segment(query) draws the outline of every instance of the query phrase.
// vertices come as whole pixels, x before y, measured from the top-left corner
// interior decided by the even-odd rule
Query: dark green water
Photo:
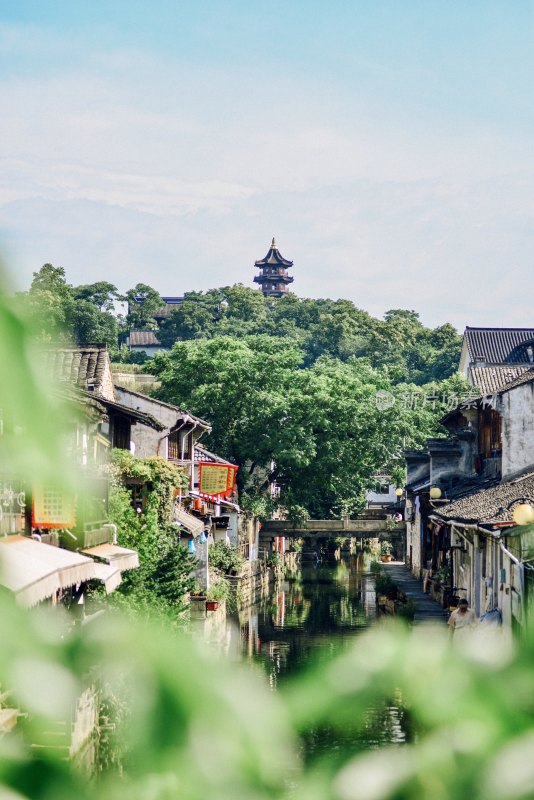
[[[322,564],[316,567],[302,566],[292,579],[279,584],[269,599],[252,608],[240,622],[240,640],[244,657],[260,663],[266,672],[271,687],[275,690],[311,664],[328,660],[354,642],[363,629],[376,623],[376,611],[374,585],[363,555],[346,557],[341,562]],[[326,755],[330,757],[338,751],[377,747],[385,743],[402,743],[408,739],[408,723],[405,713],[399,706],[391,704],[369,709],[364,727],[333,731],[328,726],[306,732],[303,741],[306,759]]]
[[[364,571],[363,558],[349,557],[341,562],[316,566],[302,566],[290,580],[286,580],[277,586],[270,598],[255,606],[241,623],[241,639],[244,653],[262,663],[273,687],[313,661],[329,658],[344,647],[360,631],[375,621],[375,598],[373,580]]]

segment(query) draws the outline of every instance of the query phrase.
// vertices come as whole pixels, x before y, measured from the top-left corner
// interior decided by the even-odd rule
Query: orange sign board
[[[226,498],[232,495],[235,489],[237,466],[207,462],[199,462],[199,494],[208,499],[217,500],[217,498]]]
[[[74,527],[76,520],[76,515],[75,500],[73,496],[65,494],[62,490],[52,487],[33,487],[32,526],[36,528],[49,529],[61,529]]]

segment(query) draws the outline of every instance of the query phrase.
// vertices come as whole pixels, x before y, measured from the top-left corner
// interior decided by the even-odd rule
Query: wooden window
[[[131,432],[131,426],[130,422],[127,418],[119,416],[115,416],[112,421],[112,446],[115,448],[129,450],[130,448]]]
[[[188,461],[192,459],[192,436],[190,432],[183,432],[178,430],[171,433],[168,438],[168,459],[172,461],[180,461],[184,460]]]

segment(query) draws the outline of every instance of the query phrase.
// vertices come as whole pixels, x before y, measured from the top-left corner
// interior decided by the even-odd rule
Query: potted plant
[[[193,588],[190,593],[190,600],[206,600],[206,591],[199,586],[199,584],[195,584]]]
[[[229,597],[230,589],[229,585],[222,577],[220,580],[210,586],[206,594],[206,610],[210,611],[214,611],[218,609],[219,603],[224,601]]]
[[[393,549],[392,544],[388,541],[381,541],[381,558],[382,562],[391,562],[393,559],[392,551]]]

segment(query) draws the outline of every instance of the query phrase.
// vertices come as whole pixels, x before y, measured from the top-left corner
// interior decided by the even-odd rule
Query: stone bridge
[[[382,514],[371,513],[352,520],[347,517],[337,520],[309,520],[304,524],[295,526],[286,520],[272,520],[264,523],[260,531],[260,538],[269,539],[279,536],[290,538],[304,537],[309,538],[336,538],[342,536],[349,538],[363,538],[376,537],[382,534],[405,534],[406,526],[404,521],[396,523]]]

